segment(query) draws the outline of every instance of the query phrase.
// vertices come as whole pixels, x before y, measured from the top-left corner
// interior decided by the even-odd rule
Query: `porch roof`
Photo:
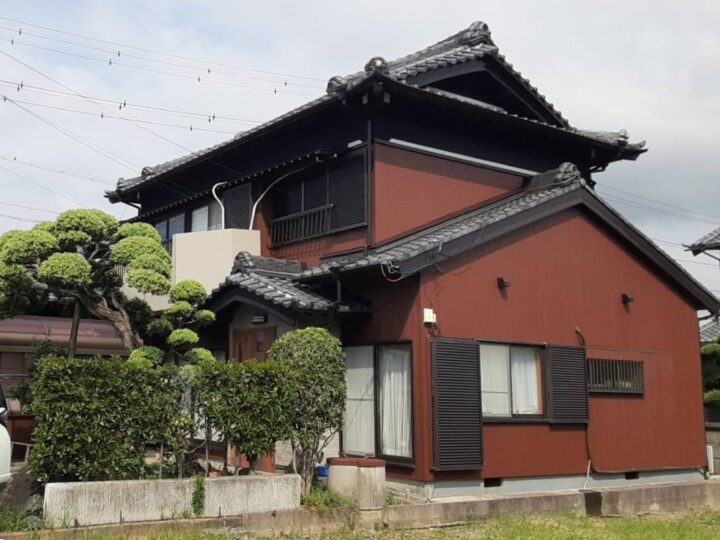
[[[212,291],[206,303],[210,309],[221,309],[236,300],[240,302],[240,295],[254,300],[254,304],[264,304],[285,310],[321,314],[332,311],[342,313],[360,313],[367,312],[367,305],[353,300],[336,301],[326,286],[315,284],[308,284],[294,281],[300,274],[302,266],[300,262],[253,255],[247,252],[240,252],[236,257],[232,272],[221,286]]]

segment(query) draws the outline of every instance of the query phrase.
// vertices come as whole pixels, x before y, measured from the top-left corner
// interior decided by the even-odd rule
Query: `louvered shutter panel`
[[[482,414],[479,354],[479,347],[476,342],[468,340],[436,339],[432,342],[433,400],[434,426],[434,470],[440,471],[481,470],[483,465]]]
[[[329,201],[333,206],[331,213],[331,226],[333,230],[366,223],[366,195],[365,172],[365,158],[364,153],[338,160],[332,164],[330,170],[329,193]]]
[[[250,222],[250,215],[252,202],[251,197],[250,184],[245,184],[226,191],[223,196],[223,202],[225,209],[225,228],[247,229]]]
[[[588,399],[586,353],[585,348],[550,345],[548,352],[549,376],[550,381],[549,396],[549,419],[555,423],[584,423],[588,421]]]

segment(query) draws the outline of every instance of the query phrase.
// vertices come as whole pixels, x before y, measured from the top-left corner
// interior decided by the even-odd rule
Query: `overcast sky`
[[[720,189],[715,164],[720,152],[720,75],[720,1],[512,1],[294,1],[46,1],[23,2],[0,0],[0,16],[25,22],[0,21],[0,94],[13,101],[0,102],[0,232],[33,224],[8,218],[52,219],[53,214],[19,207],[10,204],[57,212],[82,205],[101,208],[123,218],[133,214],[121,205],[109,205],[103,197],[106,182],[137,175],[142,168],[227,139],[233,134],[282,113],[320,94],[330,76],[358,71],[371,56],[398,57],[439,40],[481,19],[489,24],[495,42],[515,68],[522,72],[576,127],[601,130],[627,129],[633,141],[646,140],[650,150],[635,162],[615,163],[596,177],[601,194],[714,292],[720,295],[720,273],[710,257],[693,257],[676,244],[691,242],[720,224]],[[36,166],[76,173],[96,181],[63,175]],[[115,43],[88,40],[71,34],[93,37]],[[171,113],[132,105],[178,110]],[[150,51],[168,52],[178,57],[160,56]],[[74,135],[93,146],[94,150],[73,139]],[[73,92],[92,97],[92,102],[80,99]],[[7,160],[15,157],[36,167]],[[197,63],[180,57],[202,59]]]

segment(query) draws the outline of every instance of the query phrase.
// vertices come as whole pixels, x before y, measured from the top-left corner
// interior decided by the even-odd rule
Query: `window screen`
[[[588,363],[589,370],[588,379],[589,392],[640,394],[644,393],[644,376],[643,363],[638,361],[603,359],[589,358]]]

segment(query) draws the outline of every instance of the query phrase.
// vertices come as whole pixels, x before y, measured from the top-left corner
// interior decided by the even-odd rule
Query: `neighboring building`
[[[711,254],[710,251],[720,251],[720,228],[717,228],[702,237],[686,248],[694,254],[692,255],[696,255],[703,253],[707,254],[717,259],[718,257]]]
[[[606,485],[638,478],[648,481],[697,478],[706,464],[696,310],[718,311],[719,301],[594,192],[595,175],[616,160],[634,160],[646,149],[629,141],[626,133],[591,132],[571,127],[565,118],[500,55],[485,24],[475,23],[452,37],[398,60],[371,59],[362,73],[330,79],[326,95],[219,145],[143,171],[140,177],[119,181],[109,200],[140,205],[138,219],[153,223],[172,245],[173,260],[215,289],[207,305],[218,313],[218,323],[208,338],[217,353],[236,359],[263,358],[272,339],[286,330],[310,324],[326,326],[342,339],[347,355],[348,403],[341,448],[348,454],[375,454],[388,460],[388,478],[423,488],[431,496]],[[185,261],[182,246],[195,237],[205,250]],[[226,222],[210,190],[219,181]],[[240,253],[213,249],[215,239],[224,246],[246,244]],[[217,271],[231,274],[219,284]]]
[[[700,344],[703,345],[715,343],[717,338],[720,333],[720,323],[717,318],[713,318],[700,326]]]

